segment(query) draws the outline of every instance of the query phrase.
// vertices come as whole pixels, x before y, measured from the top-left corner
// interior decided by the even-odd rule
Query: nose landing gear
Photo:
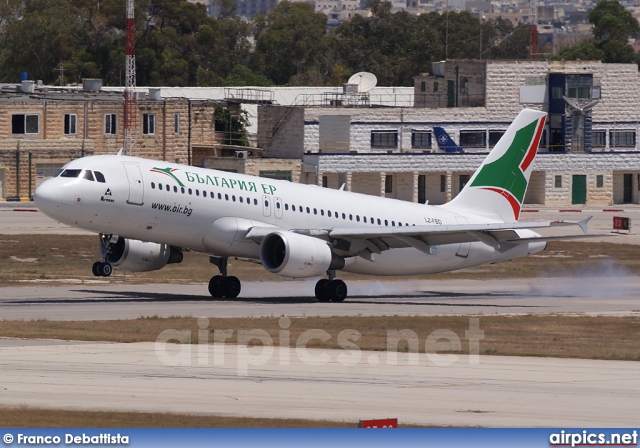
[[[118,239],[118,235],[110,235],[100,234],[100,254],[102,258],[102,261],[95,262],[92,267],[92,272],[94,276],[99,277],[109,277],[112,272],[112,267],[110,263],[106,260],[110,252],[110,244],[115,243]]]

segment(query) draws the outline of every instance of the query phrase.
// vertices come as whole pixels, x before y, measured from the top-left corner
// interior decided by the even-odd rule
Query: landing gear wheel
[[[329,282],[327,290],[332,302],[341,302],[345,300],[348,294],[347,285],[341,280],[333,280]]]
[[[105,263],[101,263],[100,271],[102,275],[102,276],[107,277],[111,275],[112,271],[112,266],[109,264],[111,263],[103,262]]]
[[[212,297],[217,298],[223,297],[223,292],[222,283],[223,277],[220,275],[216,275],[211,278],[209,282],[208,288],[209,292]]]
[[[107,262],[95,262],[92,267],[92,272],[94,276],[101,277],[107,277],[111,275],[112,271],[112,266]]]
[[[328,287],[331,282],[327,279],[321,279],[316,283],[315,290],[315,296],[319,302],[329,302],[330,298],[328,292]]]
[[[221,284],[224,297],[233,299],[237,297],[241,290],[241,284],[238,278],[234,276],[227,277],[223,277]]]

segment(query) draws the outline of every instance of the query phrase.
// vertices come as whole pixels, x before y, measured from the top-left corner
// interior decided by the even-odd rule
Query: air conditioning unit
[[[235,158],[238,159],[246,159],[248,156],[248,151],[235,151]]]

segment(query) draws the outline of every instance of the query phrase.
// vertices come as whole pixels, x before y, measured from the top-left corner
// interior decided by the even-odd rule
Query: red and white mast
[[[125,89],[124,118],[124,135],[123,154],[137,156],[136,138],[137,124],[136,90],[135,40],[134,0],[126,0],[126,32]]]

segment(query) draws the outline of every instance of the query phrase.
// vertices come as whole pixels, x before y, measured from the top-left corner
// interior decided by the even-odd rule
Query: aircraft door
[[[274,213],[275,217],[279,219],[283,217],[283,206],[281,198],[277,197],[273,197],[274,207]]]
[[[470,251],[470,247],[471,243],[469,242],[465,242],[467,243],[460,243],[458,250],[455,255],[459,257],[466,258],[468,257]],[[456,216],[456,220],[458,224],[463,225],[464,225],[468,224],[468,220],[465,218]]]
[[[271,200],[269,196],[265,195],[262,196],[263,212],[263,216],[267,217],[271,216]]]
[[[129,195],[127,201],[127,203],[135,205],[143,205],[143,201],[144,189],[142,177],[140,169],[138,165],[129,163],[124,163],[129,185]]]

